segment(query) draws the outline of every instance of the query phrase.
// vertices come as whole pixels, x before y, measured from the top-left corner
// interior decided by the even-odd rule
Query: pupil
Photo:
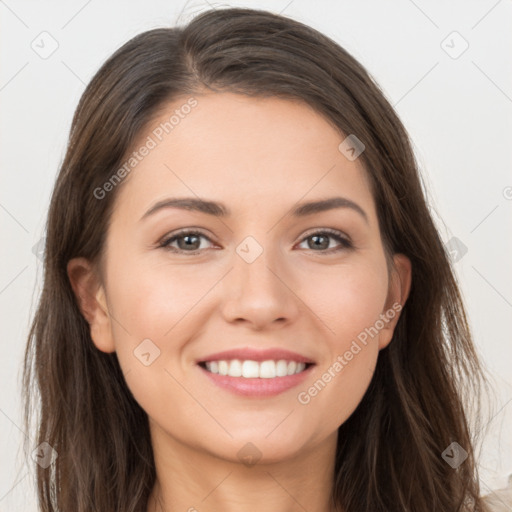
[[[183,244],[179,244],[183,246],[180,248],[189,248],[194,245],[194,241],[190,243],[190,239],[195,239],[195,243],[197,244],[197,241],[199,237],[196,235],[187,235],[185,236],[184,236],[179,240],[188,241]],[[194,246],[193,248],[195,249],[196,247]]]
[[[315,241],[314,246],[312,246],[317,248],[319,247],[326,248],[327,248],[329,243],[327,237],[323,235],[313,235],[311,238]],[[326,243],[320,244],[322,243],[315,243],[319,240],[317,239],[323,239],[327,241],[327,245]]]

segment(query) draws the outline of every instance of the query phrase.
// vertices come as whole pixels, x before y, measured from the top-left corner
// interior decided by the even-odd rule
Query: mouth
[[[203,375],[207,378],[206,382],[214,385],[233,394],[247,398],[269,398],[281,394],[298,386],[306,380],[317,364],[311,362],[297,361],[293,359],[267,359],[259,361],[252,359],[211,359],[207,361],[201,361],[196,364]]]
[[[198,362],[199,366],[211,374],[236,378],[251,379],[276,379],[283,378],[303,373],[315,364],[313,363],[283,359],[273,360],[271,359],[262,361],[233,359],[231,360],[213,360]]]
[[[305,380],[311,373],[316,365],[315,361],[304,355],[278,347],[264,349],[252,347],[239,347],[206,356],[196,360],[197,366],[208,380],[206,381],[237,395],[242,395],[246,397],[269,397],[280,394],[297,386]]]

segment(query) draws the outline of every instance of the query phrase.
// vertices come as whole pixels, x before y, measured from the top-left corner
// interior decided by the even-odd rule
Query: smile
[[[267,360],[258,362],[253,360],[214,360],[198,363],[197,367],[209,381],[218,387],[240,396],[256,398],[266,398],[280,394],[302,384],[316,365],[311,363],[282,360]]]
[[[270,379],[284,377],[300,373],[306,369],[307,364],[302,362],[282,360],[284,359],[260,361],[232,359],[234,360],[226,360],[210,361],[203,363],[206,370],[214,374],[233,377]]]

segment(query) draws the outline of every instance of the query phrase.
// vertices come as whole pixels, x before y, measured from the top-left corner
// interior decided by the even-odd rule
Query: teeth
[[[259,377],[260,370],[260,366],[256,361],[247,360],[242,362],[242,376],[245,378],[255,378]],[[229,371],[227,375],[232,376]],[[231,369],[231,363],[230,366]]]
[[[222,360],[218,362],[218,371],[220,375],[227,375],[229,370],[229,366],[227,361],[223,360]]]
[[[259,377],[262,378],[272,378],[276,377],[276,364],[274,361],[270,360],[268,361],[264,361],[260,363],[259,368]],[[254,362],[250,362],[256,366],[259,366]],[[248,362],[250,361],[246,361],[244,364]]]
[[[282,377],[287,375],[288,373],[288,369],[287,371],[288,366],[287,362],[283,360],[279,360],[275,366],[276,372],[276,376],[278,377]]]
[[[224,360],[216,361],[210,361],[205,363],[207,370],[214,373],[226,376],[250,378],[269,378],[282,377],[302,372],[305,368],[305,363],[293,361],[279,360],[268,360],[260,362],[249,360],[241,361],[236,359],[228,361]]]
[[[241,377],[243,374],[243,368],[242,363],[238,360],[234,360],[229,363],[229,368],[228,373],[230,376],[237,377]],[[212,371],[213,373],[213,368]]]

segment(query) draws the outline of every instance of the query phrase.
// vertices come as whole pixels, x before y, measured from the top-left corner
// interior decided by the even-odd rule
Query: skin
[[[98,350],[116,352],[130,391],[149,416],[157,479],[147,510],[213,511],[328,512],[338,427],[348,418],[360,402],[370,382],[380,350],[389,344],[399,316],[398,312],[308,404],[300,404],[296,395],[312,386],[361,333],[396,304],[405,305],[411,282],[411,263],[404,255],[394,254],[394,271],[389,278],[373,197],[360,158],[350,162],[337,148],[345,137],[305,103],[274,98],[258,99],[230,93],[197,94],[198,105],[134,168],[118,190],[101,268],[80,257],[68,262],[68,274]],[[304,385],[266,399],[237,396],[211,383],[195,362],[198,358],[236,347],[282,347],[310,357],[317,363]],[[163,198],[193,196],[222,202],[234,212],[224,219],[198,212],[168,208],[140,220],[146,211]],[[368,221],[351,208],[338,208],[297,219],[287,214],[297,203],[336,196],[351,199],[367,213]],[[157,246],[160,239],[183,228],[197,228],[207,236],[186,252],[184,240],[171,243],[182,255]],[[322,247],[316,248],[310,236],[325,228],[337,229],[355,245],[347,250],[334,238],[321,239]],[[161,354],[147,367],[133,353],[142,340],[150,338]],[[264,252],[250,264],[235,251],[247,236],[252,236]],[[187,100],[182,98],[167,105],[149,129],[140,135],[139,147],[154,128]],[[260,459],[253,465],[245,465],[237,454],[248,442],[255,446]]]

